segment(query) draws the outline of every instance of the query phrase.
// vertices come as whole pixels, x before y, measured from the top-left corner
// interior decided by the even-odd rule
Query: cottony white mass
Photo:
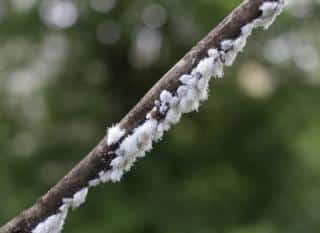
[[[130,170],[136,160],[152,149],[152,144],[162,138],[163,134],[180,121],[182,114],[192,111],[197,111],[201,102],[207,99],[208,95],[208,87],[211,77],[221,78],[223,75],[223,67],[232,65],[235,59],[245,46],[247,39],[255,28],[260,27],[267,29],[281,12],[284,6],[284,0],[270,2],[266,1],[259,7],[263,14],[251,22],[242,27],[240,35],[236,38],[230,38],[221,42],[219,48],[213,48],[208,51],[208,57],[201,60],[191,73],[183,75],[180,79],[181,84],[176,91],[172,93],[166,90],[162,91],[158,100],[156,100],[152,111],[157,111],[164,116],[160,119],[155,119],[149,112],[146,116],[146,120],[129,134],[118,125],[116,125],[108,129],[107,138],[108,145],[113,145],[119,143],[119,148],[115,151],[116,157],[111,161],[109,170],[100,172],[98,177],[88,182],[88,187],[84,188],[79,191],[71,198],[65,198],[59,212],[49,217],[34,228],[31,233],[60,233],[63,227],[65,219],[70,208],[76,208],[85,202],[89,187],[93,187],[106,182],[119,182],[124,173]]]

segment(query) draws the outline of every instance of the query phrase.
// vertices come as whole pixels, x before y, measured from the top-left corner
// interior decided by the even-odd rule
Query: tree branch
[[[208,57],[208,50],[213,48],[220,49],[223,41],[235,39],[242,33],[243,27],[253,22],[260,17],[264,13],[261,9],[262,4],[269,3],[283,4],[283,0],[247,0],[240,5],[201,41],[194,47],[171,69],[161,78],[139,102],[121,121],[117,128],[124,130],[116,143],[108,143],[108,138],[106,135],[94,149],[63,178],[30,208],[24,211],[16,217],[0,228],[0,233],[26,233],[33,232],[36,227],[50,217],[61,212],[61,208],[66,202],[66,197],[69,200],[75,199],[75,194],[89,186],[90,181],[94,180],[98,181],[102,171],[109,171],[112,167],[111,163],[117,156],[116,150],[127,136],[133,133],[135,129],[145,122],[147,114],[151,114],[153,119],[162,120],[165,116],[158,109],[154,110],[155,106],[155,101],[159,99],[164,90],[175,93],[181,84],[181,77],[185,74],[189,74],[196,68],[200,61]],[[60,231],[61,229],[56,231],[45,230],[51,233]]]

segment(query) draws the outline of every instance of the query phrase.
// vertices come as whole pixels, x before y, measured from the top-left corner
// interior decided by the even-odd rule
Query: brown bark
[[[219,46],[220,42],[225,39],[236,38],[239,34],[242,26],[260,16],[261,12],[258,7],[264,2],[278,0],[246,0],[239,6],[202,40],[194,47],[171,69],[163,76],[137,104],[120,122],[120,126],[129,133],[140,124],[144,120],[147,113],[153,108],[154,100],[158,99],[162,90],[175,91],[179,85],[179,77],[183,74],[190,73],[202,58],[206,57],[208,49]],[[108,168],[113,156],[112,152],[117,145],[108,148],[106,137],[104,137],[95,148],[52,188],[43,196],[30,208],[24,211],[0,228],[0,233],[29,233],[39,223],[56,212],[62,203],[62,198],[71,197],[82,188],[88,185],[89,181],[96,177],[99,172]]]

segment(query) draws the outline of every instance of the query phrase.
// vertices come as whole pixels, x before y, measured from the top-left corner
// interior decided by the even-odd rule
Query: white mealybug
[[[121,156],[119,156],[115,158],[111,161],[110,166],[113,166],[111,167],[116,168],[123,167],[125,163],[125,159]]]
[[[108,129],[107,136],[107,141],[108,145],[112,145],[118,142],[125,134],[125,130],[120,128],[120,127],[118,124]]]
[[[111,181],[115,183],[115,182],[119,182],[120,181],[122,177],[124,172],[123,169],[113,169],[110,175],[110,177]]]
[[[169,103],[172,97],[172,95],[169,91],[165,90],[163,90],[160,95],[160,99],[162,103]]]
[[[85,202],[88,192],[88,187],[86,187],[82,189],[76,193],[74,195],[72,199],[71,205],[72,209],[76,209],[77,208]]]

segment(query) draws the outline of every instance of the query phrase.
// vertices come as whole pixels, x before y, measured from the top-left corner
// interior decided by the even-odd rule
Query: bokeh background
[[[213,81],[210,100],[202,106],[200,113],[187,115],[144,160],[140,161],[120,184],[107,184],[92,190],[85,205],[68,217],[64,232],[71,233],[103,232],[126,233],[306,233],[320,232],[320,67],[319,63],[320,41],[320,0],[290,0],[285,12],[267,32],[258,31],[249,41],[249,45],[233,67],[226,69],[225,79]],[[119,120],[168,69],[242,0],[196,1],[166,0],[0,0],[0,226],[30,205],[53,185],[91,149],[106,132],[106,127]]]

